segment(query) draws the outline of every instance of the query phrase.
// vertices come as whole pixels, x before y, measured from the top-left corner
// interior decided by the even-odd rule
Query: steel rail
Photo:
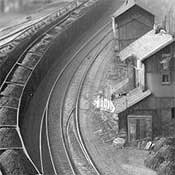
[[[62,76],[65,71],[71,64],[76,58],[79,53],[93,40],[109,25],[110,25],[110,22],[107,23],[99,30],[85,43],[81,46],[79,50],[75,53],[65,66],[63,68],[59,74],[58,75],[52,87],[47,100],[46,107],[47,108],[46,113],[46,126],[48,126],[48,108],[51,97],[52,94],[54,90],[56,85]],[[50,144],[48,145],[50,154],[51,159],[53,157],[52,154],[50,146]],[[49,138],[48,138],[47,142],[50,143]]]
[[[45,119],[46,125],[46,136],[48,147],[49,153],[51,160],[51,161],[55,175],[58,175],[58,173],[57,173],[53,158],[51,151],[50,143],[48,129],[47,119],[48,117],[48,107],[46,104],[46,115]]]
[[[42,159],[43,161],[42,152],[42,132],[44,120],[46,113],[46,109],[44,109],[41,120],[40,127],[39,143],[40,155],[41,170],[42,174],[44,174],[44,171],[43,163]]]
[[[83,86],[84,83],[87,75],[88,75],[88,73],[92,65],[100,54],[107,46],[113,39],[111,39],[106,45],[102,48],[100,53],[96,55],[96,57],[92,60],[83,76],[82,81],[81,79],[80,85],[78,91],[78,93],[76,101],[75,119],[76,129],[79,141],[83,151],[86,158],[93,167],[97,174],[99,175],[101,174],[100,171],[93,160],[87,148],[86,149],[86,145],[83,139],[83,138],[80,127],[79,116],[79,106],[81,93]]]
[[[74,175],[78,175],[76,172],[75,165],[72,163],[73,161],[72,157],[71,157],[67,143],[66,143],[68,139],[67,140],[67,135],[64,134],[64,131],[61,127],[62,131],[61,129],[62,134],[61,132],[62,138],[62,142],[63,140],[64,149],[67,151],[65,151],[68,158],[69,164],[72,170],[73,174]],[[76,108],[72,108],[72,110],[70,112],[68,116],[68,119],[66,123],[66,131],[67,129],[68,125],[72,115],[75,109]]]

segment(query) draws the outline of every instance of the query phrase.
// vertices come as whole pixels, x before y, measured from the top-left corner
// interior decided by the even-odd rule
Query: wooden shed
[[[119,43],[119,48],[117,49],[121,50],[140,37],[152,29],[154,25],[154,16],[150,10],[139,0],[140,1],[132,0],[127,0],[112,16],[112,23],[114,35],[115,38],[118,39]]]

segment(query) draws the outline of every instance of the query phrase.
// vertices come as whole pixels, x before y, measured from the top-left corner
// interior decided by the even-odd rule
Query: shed
[[[115,38],[119,40],[119,50],[121,50],[140,37],[152,29],[154,25],[154,16],[151,11],[146,7],[144,3],[139,0],[138,1],[134,0],[127,0],[112,16],[112,23],[114,35]]]

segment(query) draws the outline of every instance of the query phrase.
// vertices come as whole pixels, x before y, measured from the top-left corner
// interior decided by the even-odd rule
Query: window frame
[[[170,85],[171,84],[171,80],[170,71],[162,71],[161,76],[161,84],[164,85]],[[163,76],[168,76],[168,81],[163,81]]]

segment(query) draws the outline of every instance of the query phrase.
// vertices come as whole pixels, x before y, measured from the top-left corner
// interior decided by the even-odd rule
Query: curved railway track
[[[100,54],[105,48],[112,40],[110,36],[112,30],[108,28],[110,28],[110,23],[108,23],[85,43],[62,70],[58,76],[53,86],[48,99],[45,110],[46,110],[46,124],[49,128],[49,109],[51,101],[52,96],[57,84],[61,84],[61,78],[63,75],[75,60],[79,53],[91,43],[94,41],[95,45],[85,54],[81,60],[77,65],[64,88],[65,89],[63,93],[62,99],[59,107],[60,108],[59,113],[59,117],[58,115],[60,128],[55,131],[60,132],[59,140],[62,140],[63,144],[58,148],[61,149],[61,152],[65,152],[64,157],[61,153],[61,159],[68,159],[66,160],[61,160],[64,162],[66,161],[66,168],[68,171],[63,172],[66,174],[70,174],[72,171],[72,174],[77,175],[82,174],[82,170],[78,169],[76,165],[75,161],[70,151],[71,143],[69,135],[69,131],[70,123],[70,122],[74,116],[73,125],[74,135],[77,142],[76,148],[81,155],[81,160],[79,159],[80,163],[87,164],[84,168],[86,169],[84,173],[87,174],[93,174],[100,175],[100,170],[96,166],[85,145],[84,144],[80,129],[78,120],[79,116],[78,112],[79,100],[81,92],[82,87],[88,73],[93,63]],[[52,160],[52,166],[56,167],[53,159],[54,155],[53,151],[51,148],[51,143],[50,137],[47,137],[50,157]],[[76,74],[79,70],[77,69],[81,69],[79,73],[83,72],[83,76],[77,80],[75,89],[71,89],[71,85],[75,80]],[[68,92],[70,89],[74,92],[73,96],[69,97],[69,108],[65,113],[65,104],[67,100]],[[98,41],[96,41],[99,34],[99,37],[102,32],[104,35],[98,38]],[[55,173],[59,174],[56,168],[54,168],[56,172]],[[92,51],[96,53],[93,55],[91,55]],[[40,146],[42,145],[41,142],[42,139],[40,139]],[[74,101],[71,102],[70,98]],[[47,130],[49,136],[49,129],[48,131]],[[92,57],[90,59],[90,54]],[[86,71],[82,71],[82,69]],[[85,61],[88,60],[88,62]],[[42,153],[39,154],[42,155]]]
[[[70,60],[64,67],[59,74],[52,88],[43,113],[42,118],[40,125],[39,147],[40,151],[40,160],[41,168],[37,167],[28,153],[28,149],[26,149],[26,145],[24,143],[19,125],[19,111],[21,103],[21,99],[25,88],[27,83],[23,84],[24,85],[13,82],[13,83],[8,81],[11,74],[14,70],[16,66],[21,66],[19,62],[37,42],[41,40],[47,33],[68,18],[69,18],[69,14],[63,20],[56,24],[52,26],[34,41],[28,47],[22,54],[16,62],[6,77],[3,83],[0,88],[1,91],[4,85],[10,83],[22,86],[22,92],[19,101],[17,111],[17,123],[16,127],[22,143],[22,147],[26,155],[39,174],[45,174],[54,175],[60,174],[71,175],[69,174],[78,175],[101,175],[100,170],[96,166],[85,145],[81,134],[81,130],[79,124],[79,115],[78,110],[79,104],[79,100],[84,82],[92,64],[109,43],[112,41],[110,36],[111,32],[111,27],[109,22],[87,41],[73,56]],[[62,84],[62,86],[64,90],[59,99],[60,99],[58,116],[56,116],[58,120],[56,127],[53,126],[54,118],[52,121],[51,116],[52,97],[54,96],[54,92],[58,84]],[[74,86],[73,80],[75,83],[74,94],[69,94],[72,86]],[[70,101],[68,100],[73,99],[70,103],[70,105],[68,109],[65,101]],[[70,75],[63,84],[62,83],[67,73]],[[59,143],[54,140],[57,136]],[[80,76],[76,76],[77,72],[79,72]],[[53,136],[53,129],[56,135]],[[31,70],[30,75],[31,75],[33,70]],[[27,82],[29,81],[30,76],[29,76]],[[49,173],[46,172],[49,168]],[[61,157],[56,157],[59,155]],[[61,158],[61,160],[57,160]]]
[[[30,43],[27,47],[22,53],[17,60],[8,73],[0,86],[0,92],[2,92],[6,85],[12,84],[13,85],[20,86],[22,89],[22,91],[20,95],[17,108],[13,108],[16,109],[17,109],[17,121],[16,125],[12,126],[13,125],[4,125],[1,127],[6,127],[15,128],[19,136],[22,146],[22,148],[24,152],[28,159],[31,163],[39,175],[40,174],[41,174],[39,169],[38,171],[38,167],[36,167],[29,154],[24,144],[19,125],[19,111],[21,103],[21,99],[23,95],[23,92],[27,83],[29,79],[31,74],[32,74],[33,70],[24,66],[23,66],[18,62],[22,59],[23,59],[30,49],[34,46],[48,33],[53,29],[58,26],[62,23],[67,19],[68,19],[72,11],[83,5],[83,4],[87,2],[87,1],[82,3],[81,4],[72,10],[66,13],[64,18],[62,20],[51,26],[47,30],[37,37],[34,41]],[[27,68],[30,72],[30,74],[26,81],[27,82],[21,83],[8,81],[12,78],[10,77],[18,66],[22,66],[23,68]],[[0,106],[1,107],[6,107],[4,106]],[[4,150],[6,150],[5,147]],[[8,108],[10,108],[9,106]],[[21,149],[20,147],[19,149]]]

